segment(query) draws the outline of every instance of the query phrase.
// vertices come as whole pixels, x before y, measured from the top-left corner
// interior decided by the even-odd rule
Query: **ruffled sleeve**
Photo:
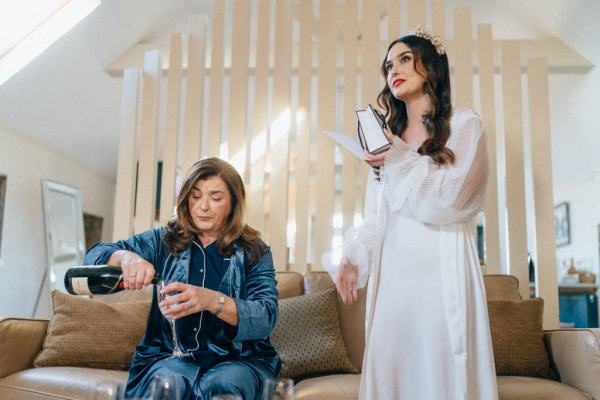
[[[367,182],[363,223],[359,226],[349,228],[344,235],[343,248],[343,255],[353,264],[358,266],[359,274],[357,285],[361,288],[365,286],[369,274],[373,251],[375,246],[376,238],[377,204],[379,180],[378,182],[372,169],[370,169]]]
[[[384,196],[391,212],[400,210],[406,202],[411,213],[416,219],[428,224],[445,225],[469,220],[481,209],[483,200],[488,170],[486,144],[482,121],[474,111],[467,109],[458,109],[450,125],[452,130],[448,145],[455,154],[455,162],[451,165],[437,166],[430,157],[421,155],[414,151],[401,138],[396,138],[385,159],[383,180],[384,184]]]

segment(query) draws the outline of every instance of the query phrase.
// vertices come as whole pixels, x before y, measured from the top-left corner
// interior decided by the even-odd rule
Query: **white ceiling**
[[[104,0],[96,10],[0,88],[0,127],[13,133],[25,136],[75,160],[106,176],[115,178],[116,170],[121,80],[107,74],[104,68],[134,44],[165,38],[171,32],[186,30],[185,22],[188,15],[210,13],[212,0]],[[473,0],[463,1],[447,0],[449,8],[458,5],[471,5],[474,23],[492,22],[495,37],[502,39],[541,37],[547,35],[557,36],[593,63],[600,61],[600,54],[587,34],[592,34],[600,16],[600,3],[596,0],[530,0],[526,2],[509,0]]]

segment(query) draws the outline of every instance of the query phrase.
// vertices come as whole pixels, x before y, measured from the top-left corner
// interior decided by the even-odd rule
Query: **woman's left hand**
[[[207,310],[209,311],[214,310],[218,303],[219,293],[209,289],[179,282],[175,282],[165,287],[161,293],[166,293],[175,291],[180,293],[166,298],[158,304],[165,316],[169,318],[176,319]]]
[[[367,157],[366,161],[371,167],[376,168],[383,166],[385,159],[386,155],[389,150],[386,150],[376,154],[370,154],[365,149],[365,156]],[[392,143],[395,137],[387,128],[384,128],[384,132],[389,141]]]

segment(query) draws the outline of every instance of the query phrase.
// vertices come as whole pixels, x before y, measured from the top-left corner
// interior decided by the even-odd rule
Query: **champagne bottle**
[[[120,266],[102,265],[95,265],[91,266],[77,266],[69,268],[65,274],[64,281],[64,285],[68,293],[79,295],[108,294],[123,290],[124,289],[122,268]],[[155,284],[161,280],[160,275],[156,273],[151,283]]]

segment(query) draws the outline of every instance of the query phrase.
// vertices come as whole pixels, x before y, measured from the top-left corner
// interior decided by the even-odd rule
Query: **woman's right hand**
[[[110,265],[120,265],[122,270],[123,276],[124,289],[129,290],[133,290],[140,289],[150,284],[155,275],[155,270],[153,265],[134,252],[123,250],[118,250],[113,253],[107,263]]]
[[[335,283],[337,290],[341,297],[344,304],[352,304],[357,298],[358,267],[350,262],[346,257],[342,257],[335,278]]]

